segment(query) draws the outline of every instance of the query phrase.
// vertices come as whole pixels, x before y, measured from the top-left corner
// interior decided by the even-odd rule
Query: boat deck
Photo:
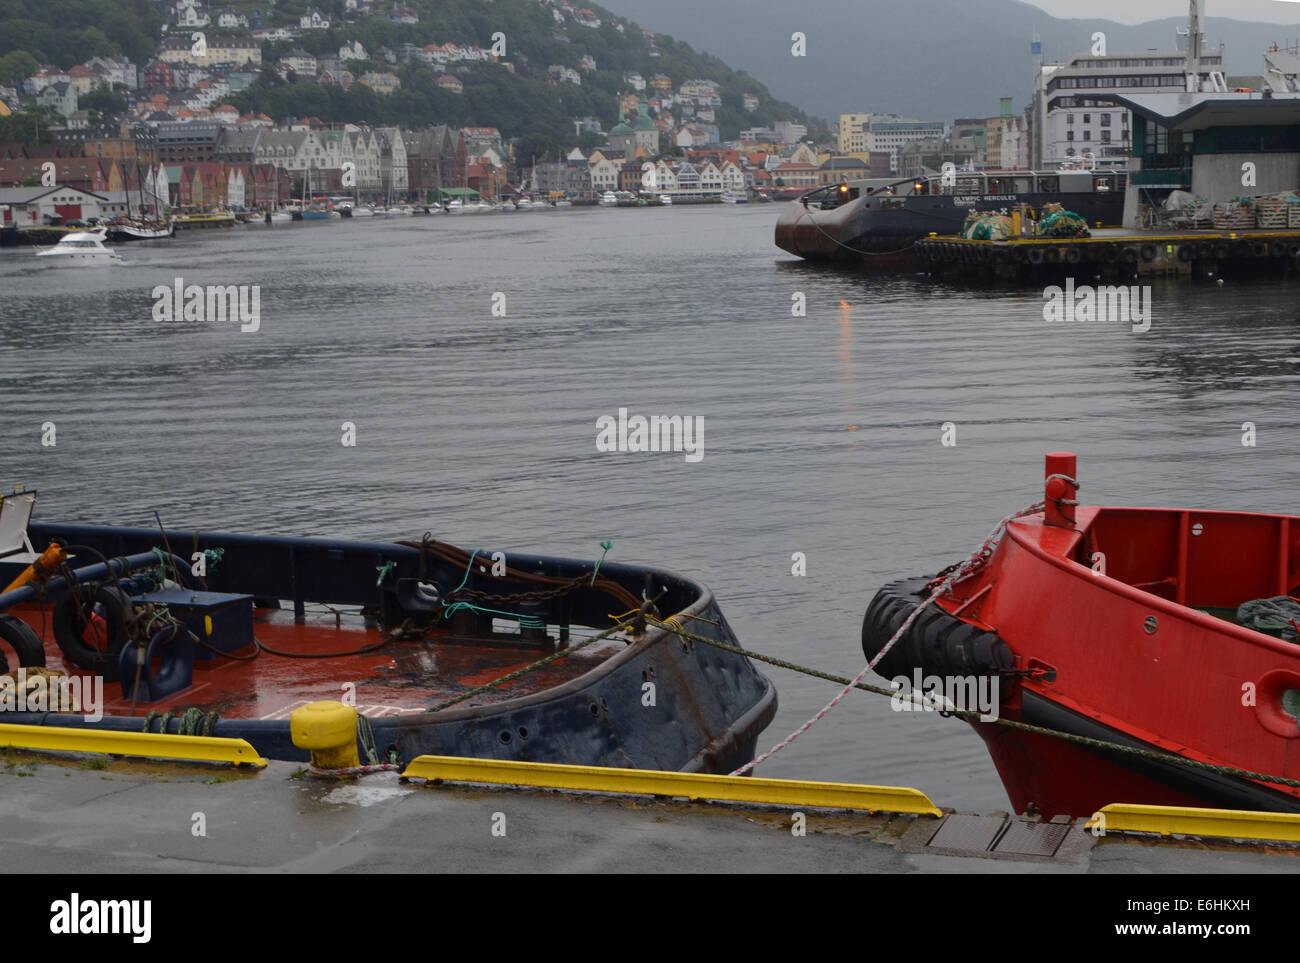
[[[1046,276],[1118,279],[1165,277],[1211,280],[1223,276],[1263,275],[1280,276],[1300,270],[1300,230],[1243,229],[1237,230],[1143,230],[1098,228],[1087,237],[1015,237],[1004,240],[984,240],[950,236],[933,236],[915,241],[915,249],[928,273],[934,277],[953,276],[968,279],[1037,281]]]
[[[462,638],[444,633],[430,639],[384,642],[385,632],[366,625],[359,614],[311,607],[303,624],[295,624],[291,610],[256,609],[254,637],[271,650],[307,657],[274,654],[267,649],[239,651],[242,661],[219,657],[195,662],[193,684],[173,696],[132,706],[119,683],[105,683],[103,711],[108,715],[139,716],[194,706],[234,719],[287,720],[293,708],[318,700],[342,698],[351,686],[358,711],[372,718],[418,713],[522,668],[555,651],[556,637],[550,634],[551,647],[520,643],[517,636],[491,640]],[[595,643],[463,702],[469,706],[502,702],[548,689],[579,677],[627,646],[619,637]],[[66,664],[54,639],[49,613],[31,605],[13,610],[38,632],[45,645],[47,668],[89,675]],[[374,652],[328,657],[329,653],[353,653],[377,645],[382,646]]]

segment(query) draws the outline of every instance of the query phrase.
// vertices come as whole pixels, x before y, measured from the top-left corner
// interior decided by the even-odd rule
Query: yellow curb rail
[[[403,779],[410,778],[531,788],[590,791],[611,794],[633,794],[733,802],[904,813],[940,817],[945,814],[923,793],[911,788],[645,770],[424,755],[412,759],[401,775]]]
[[[1300,814],[1202,808],[1125,804],[1109,804],[1091,817],[1085,825],[1090,829],[1099,828],[1105,832],[1122,831],[1224,838],[1300,842]]]
[[[179,735],[61,727],[0,724],[0,747],[55,752],[89,753],[248,765],[263,769],[268,764],[246,740],[220,737]]]

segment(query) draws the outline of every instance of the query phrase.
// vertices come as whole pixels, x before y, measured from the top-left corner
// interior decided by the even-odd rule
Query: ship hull
[[[775,245],[804,260],[883,267],[909,266],[919,270],[923,261],[912,249],[914,242],[933,234],[944,237],[959,234],[970,211],[1008,213],[1022,203],[1039,212],[1046,203],[1061,203],[1093,226],[1118,226],[1122,220],[1123,194],[1057,193],[1029,193],[1023,194],[968,196],[937,194],[861,196],[832,209],[823,209],[817,204],[792,203],[782,212],[775,229]]]

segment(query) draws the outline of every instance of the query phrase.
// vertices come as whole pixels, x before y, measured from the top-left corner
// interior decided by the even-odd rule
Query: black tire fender
[[[882,678],[910,677],[914,670],[920,669],[923,675],[952,676],[999,676],[1002,698],[1009,697],[1016,679],[1003,673],[1015,666],[1015,656],[1007,643],[994,633],[985,631],[949,614],[936,604],[926,607],[874,669]],[[928,595],[929,578],[920,577],[901,580],[886,585],[877,592],[865,613],[862,630],[862,647],[868,662],[876,656],[912,612]]]
[[[22,620],[6,613],[0,615],[0,639],[12,649],[18,660],[18,667],[44,667],[46,663],[44,647],[37,633]],[[10,668],[6,653],[0,650],[0,672],[8,672]]]
[[[86,584],[77,586],[76,596],[71,593],[65,594],[55,606],[52,621],[55,640],[66,659],[74,666],[101,675],[108,682],[118,681],[118,662],[120,652],[127,642],[125,615],[131,603],[130,598],[116,587]],[[97,649],[88,644],[83,637],[87,624],[81,613],[95,606],[101,607],[107,628],[106,646],[104,650]]]

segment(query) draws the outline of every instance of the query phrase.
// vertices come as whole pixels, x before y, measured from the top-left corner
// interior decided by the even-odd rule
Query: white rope
[[[857,675],[827,704],[798,728],[768,750],[734,771],[730,775],[744,775],[793,742],[837,705],[884,657],[905,633],[923,610],[941,596],[949,592],[952,586],[973,574],[986,564],[1003,537],[1010,522],[1018,518],[1044,511],[1045,503],[1040,502],[1025,509],[1006,516],[990,534],[978,550],[945,577],[924,602],[916,607],[891,638]],[[1077,490],[1078,486],[1076,480],[1063,476],[1055,476],[1064,479]]]

